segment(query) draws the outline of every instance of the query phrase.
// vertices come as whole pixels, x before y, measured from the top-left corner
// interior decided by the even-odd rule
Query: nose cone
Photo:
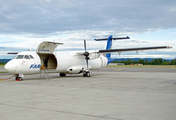
[[[12,72],[14,70],[14,66],[12,62],[13,61],[8,61],[10,62],[6,63],[4,67],[8,72]]]
[[[4,68],[8,71],[10,70],[10,67],[9,62],[5,64]]]

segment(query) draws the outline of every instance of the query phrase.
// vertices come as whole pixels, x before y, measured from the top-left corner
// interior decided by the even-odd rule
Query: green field
[[[111,67],[124,68],[176,68],[176,65],[109,65],[105,67]]]

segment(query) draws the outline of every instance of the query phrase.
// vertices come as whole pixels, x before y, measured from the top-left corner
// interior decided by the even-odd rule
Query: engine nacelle
[[[89,56],[89,60],[91,60],[96,59],[100,57],[100,53],[90,53]]]

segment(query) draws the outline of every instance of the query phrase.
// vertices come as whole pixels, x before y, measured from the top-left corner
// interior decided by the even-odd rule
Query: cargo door
[[[55,49],[58,45],[63,45],[63,43],[60,43],[54,42],[45,41],[40,44],[39,45],[36,51],[38,54],[53,54]]]
[[[40,44],[39,45],[36,51],[40,58],[42,68],[47,69],[56,69],[57,67],[57,60],[54,54],[53,55],[55,48],[59,45],[63,45],[63,43],[60,43],[54,42],[45,41]]]

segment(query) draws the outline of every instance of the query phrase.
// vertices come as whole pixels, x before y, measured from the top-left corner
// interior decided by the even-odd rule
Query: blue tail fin
[[[108,38],[107,43],[106,50],[111,49],[112,45],[112,36],[111,34]],[[108,60],[108,64],[115,60],[114,58],[111,58],[111,53],[107,53],[106,56]]]
[[[111,34],[108,38],[108,40],[107,38],[99,39],[94,39],[97,41],[102,41],[107,40],[107,42],[106,50],[111,49],[112,45],[112,40],[116,40],[127,39],[131,39],[127,36],[128,37],[124,37],[112,38],[112,36]],[[106,56],[108,60],[108,64],[115,60],[115,58],[111,58],[111,53],[107,53]]]

